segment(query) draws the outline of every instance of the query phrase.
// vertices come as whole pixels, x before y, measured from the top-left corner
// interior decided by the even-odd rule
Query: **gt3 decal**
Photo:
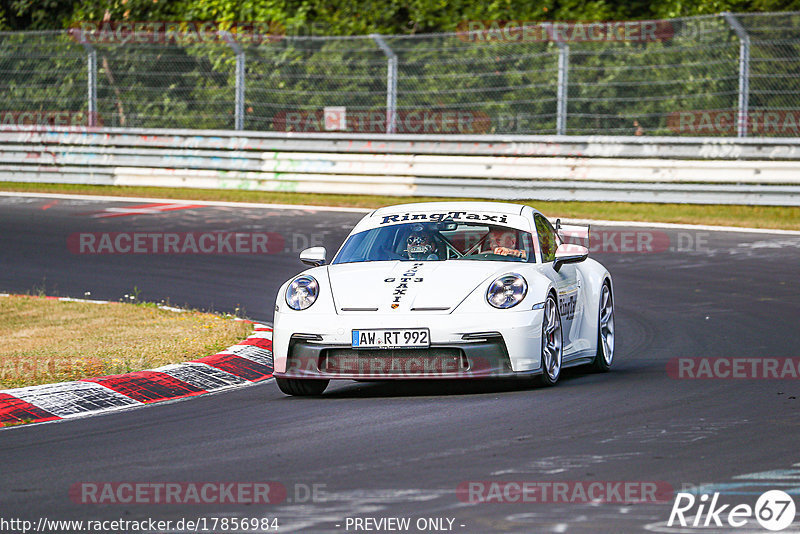
[[[398,284],[394,289],[393,295],[392,309],[398,309],[400,301],[407,291],[409,282],[422,282],[423,278],[415,276],[417,272],[424,263],[414,263],[407,271],[403,273]],[[385,282],[394,282],[396,278],[386,278]]]

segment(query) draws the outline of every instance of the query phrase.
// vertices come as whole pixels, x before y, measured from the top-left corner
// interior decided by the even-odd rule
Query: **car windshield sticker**
[[[409,214],[411,213],[384,216],[380,224],[384,224],[423,220],[440,222],[444,220],[468,220],[493,222],[502,224],[507,223],[507,215],[494,214],[496,215],[481,213],[483,214],[471,213],[464,211],[451,211],[449,212],[431,213],[427,214],[423,213]]]
[[[495,247],[492,252],[497,255],[507,256],[518,257],[525,259],[527,258],[527,251],[520,249],[516,249],[505,247]]]

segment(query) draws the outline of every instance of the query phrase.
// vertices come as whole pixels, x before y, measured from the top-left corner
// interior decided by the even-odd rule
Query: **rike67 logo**
[[[771,490],[760,495],[754,507],[747,504],[719,504],[720,493],[695,495],[681,492],[677,494],[667,523],[667,527],[693,527],[707,529],[711,527],[740,528],[748,525],[752,527],[753,518],[762,527],[770,531],[782,531],[791,525],[795,518],[796,509],[794,501],[788,493],[778,490]]]

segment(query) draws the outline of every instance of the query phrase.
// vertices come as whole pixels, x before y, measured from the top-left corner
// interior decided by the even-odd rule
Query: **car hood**
[[[483,282],[497,273],[509,272],[509,265],[493,262],[463,260],[459,261],[393,261],[354,263],[329,266],[328,271],[337,313],[388,311],[423,311],[431,313],[449,313]]]

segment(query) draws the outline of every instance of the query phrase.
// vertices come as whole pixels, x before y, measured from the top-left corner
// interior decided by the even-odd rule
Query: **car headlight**
[[[513,307],[521,302],[526,296],[528,287],[524,278],[520,275],[512,273],[500,277],[493,281],[489,287],[486,296],[487,302],[495,308],[505,309]]]
[[[286,291],[286,301],[288,306],[293,309],[298,311],[307,309],[315,302],[319,294],[319,285],[315,278],[309,275],[302,275],[293,280],[288,287]]]

